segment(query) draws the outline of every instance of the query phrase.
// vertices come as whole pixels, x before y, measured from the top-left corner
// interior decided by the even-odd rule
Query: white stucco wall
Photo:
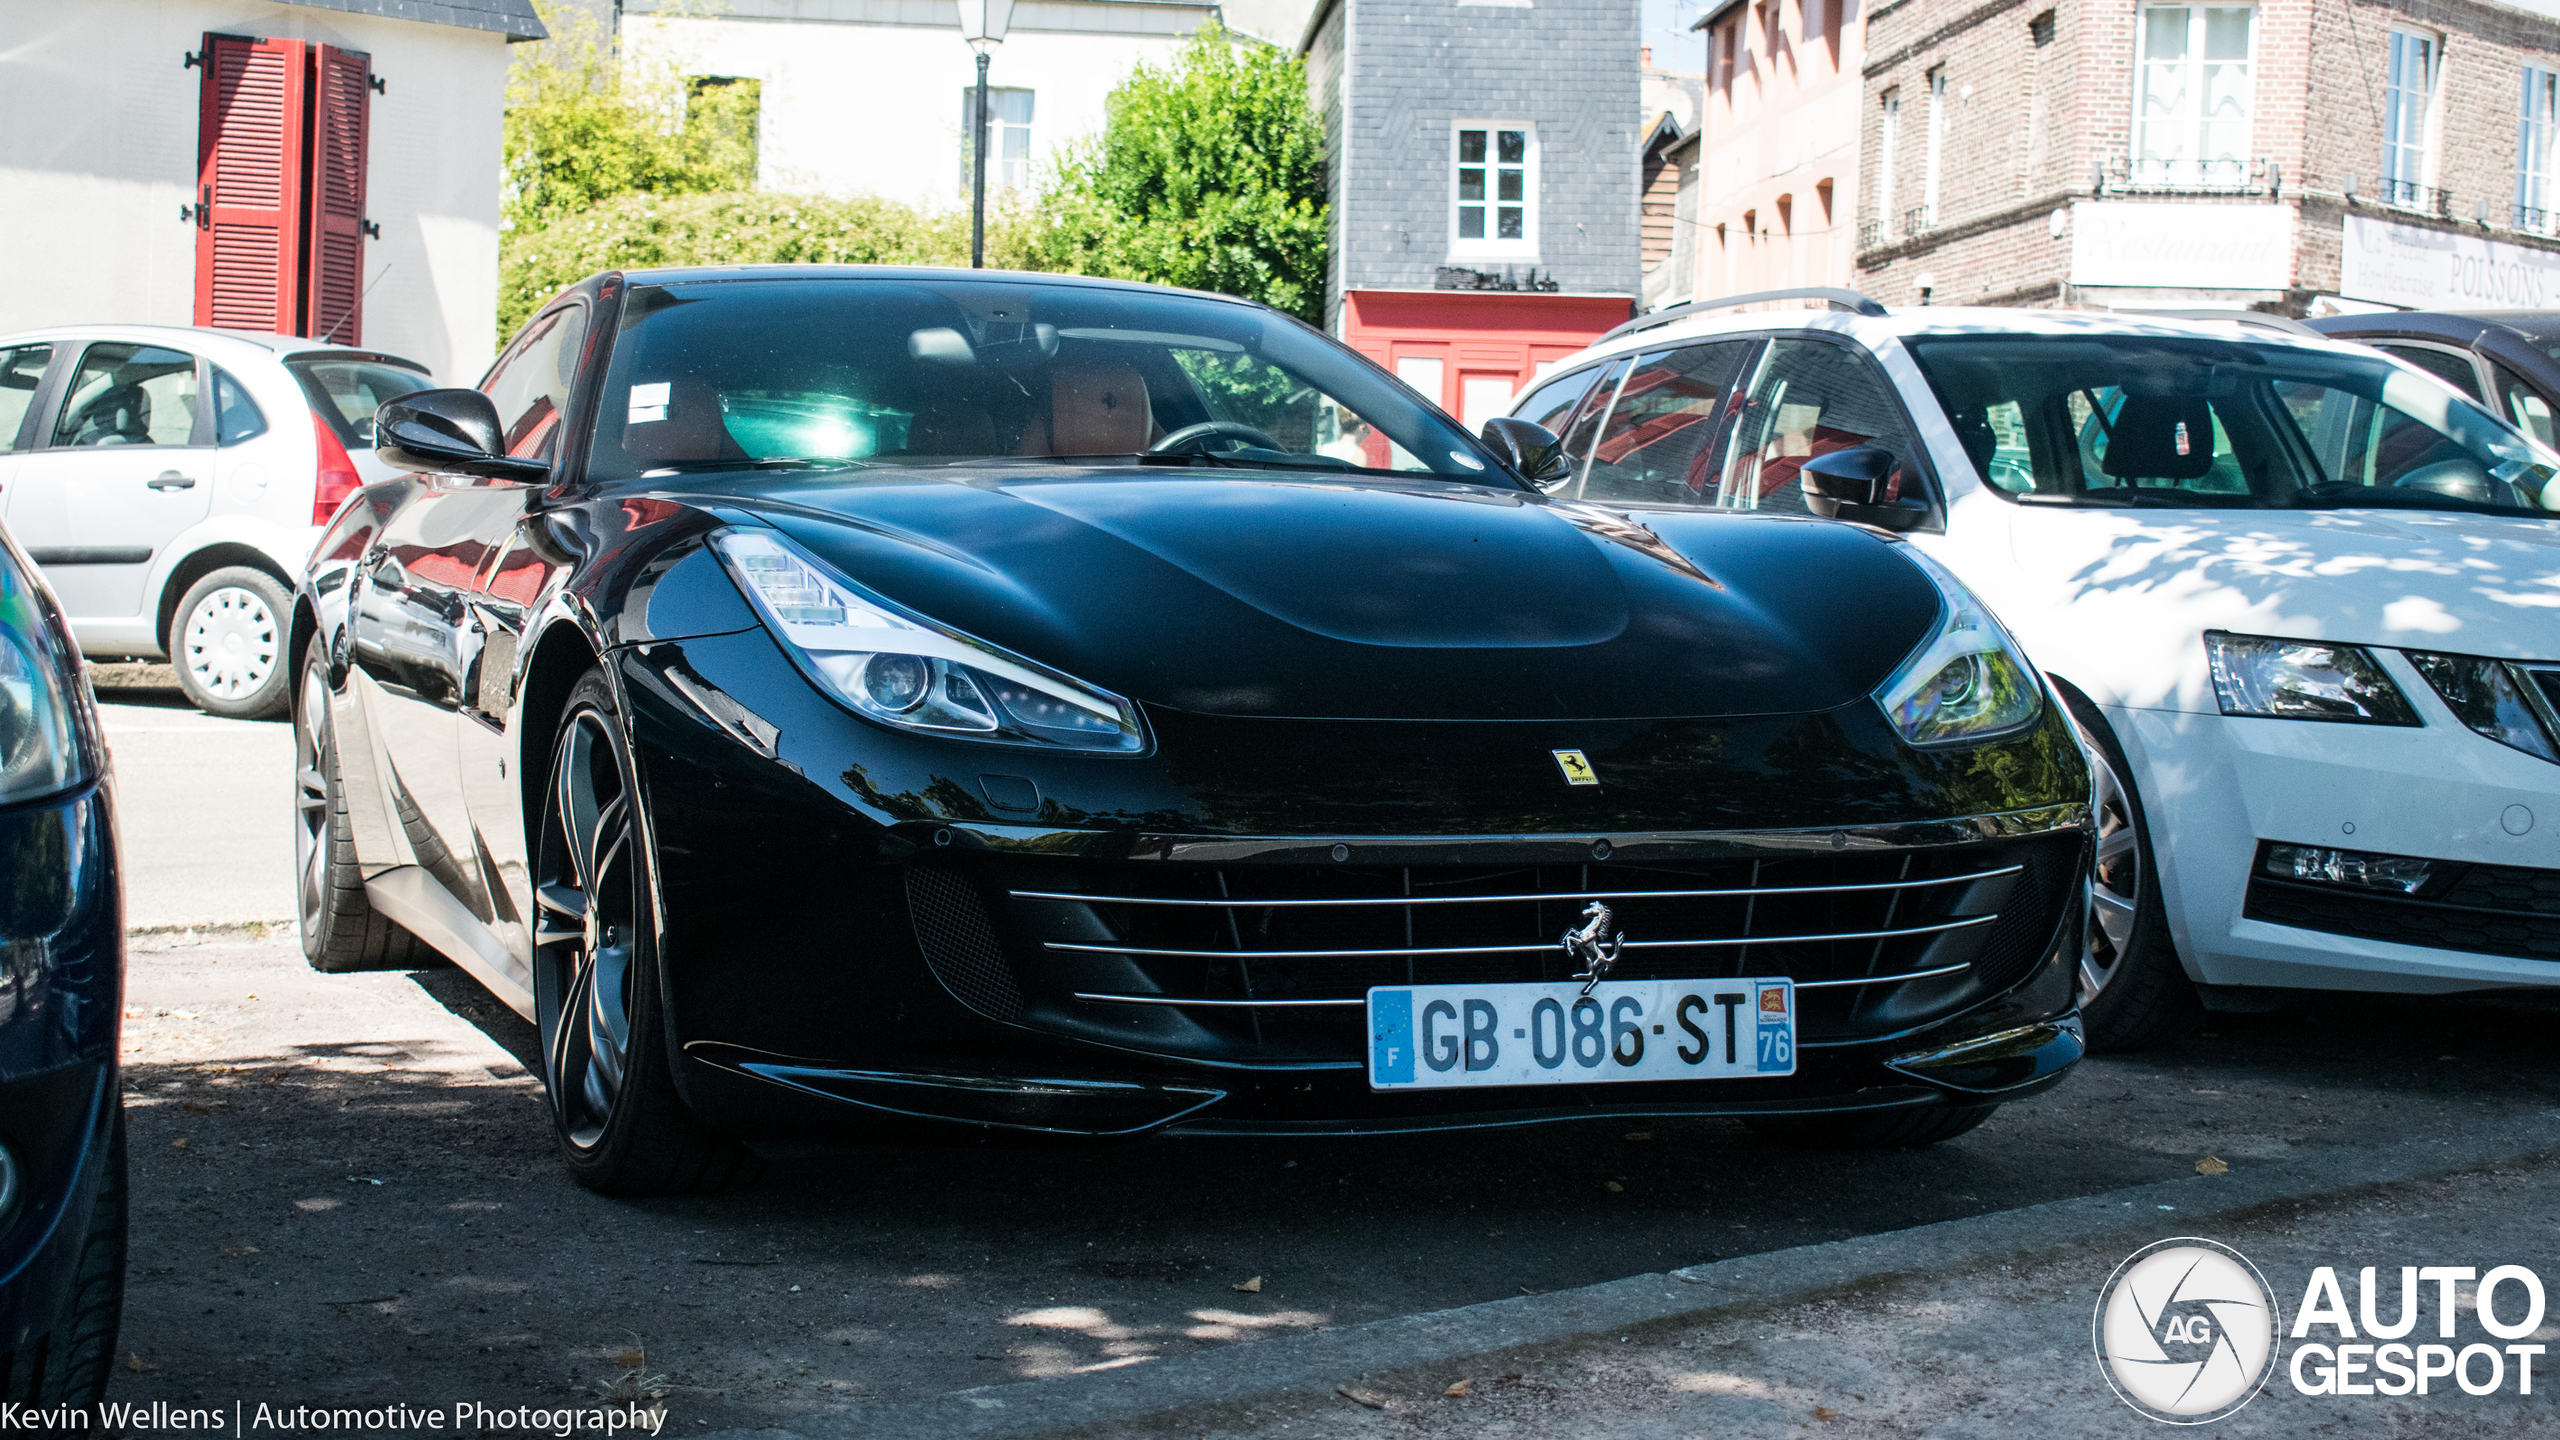
[[[974,57],[959,37],[955,7],[947,0],[890,1],[860,5],[807,5],[794,20],[727,14],[703,19],[625,11],[622,30],[628,53],[674,65],[685,74],[748,77],[761,81],[760,186],[766,189],[847,196],[874,195],[940,211],[963,206],[961,92],[975,82]],[[1051,162],[1059,146],[1103,127],[1105,98],[1141,61],[1163,64],[1183,42],[1182,33],[1216,12],[1211,6],[1020,1],[1008,40],[994,51],[989,85],[1035,91],[1032,139],[1034,170]]]
[[[0,152],[0,331],[67,323],[191,324],[197,231],[178,211],[194,201],[201,71],[182,65],[208,32],[309,40],[367,52],[387,91],[372,98],[367,211],[383,232],[364,246],[364,345],[419,359],[453,384],[475,381],[495,346],[500,144],[508,45],[498,33],[244,0],[0,0],[0,132],[12,138]]]

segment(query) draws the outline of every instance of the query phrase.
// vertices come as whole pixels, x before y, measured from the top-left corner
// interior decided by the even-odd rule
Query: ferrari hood
[[[1470,484],[1182,472],[1133,468],[1021,477],[811,477],[761,486],[756,508],[765,519],[865,587],[927,616],[1151,705],[1214,714],[1309,718],[1517,720],[1728,716],[1826,711],[1870,693],[1923,638],[1940,605],[1933,585],[1888,542],[1853,527],[1786,517],[1615,511]]]

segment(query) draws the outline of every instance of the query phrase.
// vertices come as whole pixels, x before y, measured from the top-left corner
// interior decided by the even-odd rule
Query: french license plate
[[[1463,1086],[1506,1086],[1791,1075],[1795,1068],[1793,986],[1787,978],[1603,982],[1585,996],[1580,982],[1378,987],[1367,991],[1371,1084],[1375,1090]]]

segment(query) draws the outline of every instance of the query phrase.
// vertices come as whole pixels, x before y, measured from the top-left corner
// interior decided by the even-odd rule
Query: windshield
[[[1311,329],[1257,308],[1171,293],[975,279],[810,278],[706,281],[637,286],[625,302],[593,439],[589,471],[597,479],[787,463],[905,466],[1158,452],[1213,463],[1418,473],[1512,484],[1452,422],[1403,386]]]
[[[1906,341],[1977,468],[1995,488],[2024,501],[2075,505],[2237,508],[2440,508],[2541,516],[2560,506],[2551,458],[2474,406],[2383,358],[2321,352],[2284,344],[2140,337],[1944,336]]]

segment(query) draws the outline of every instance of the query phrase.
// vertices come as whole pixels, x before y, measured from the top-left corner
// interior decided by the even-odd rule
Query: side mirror
[[[549,462],[504,455],[499,419],[493,402],[479,390],[446,387],[412,392],[383,403],[375,413],[376,454],[387,463],[406,470],[468,475],[520,483],[538,483],[550,477]]]
[[[1482,429],[1482,439],[1511,470],[1532,484],[1545,488],[1569,478],[1571,471],[1570,459],[1563,451],[1561,439],[1553,432],[1538,424],[1509,417],[1499,417],[1486,421]]]
[[[1912,499],[1888,500],[1888,487],[1899,465],[1891,451],[1863,445],[1844,448],[1807,459],[1799,468],[1799,477],[1807,508],[1819,515],[1870,524],[1898,531],[1914,529],[1929,515],[1927,503]]]

